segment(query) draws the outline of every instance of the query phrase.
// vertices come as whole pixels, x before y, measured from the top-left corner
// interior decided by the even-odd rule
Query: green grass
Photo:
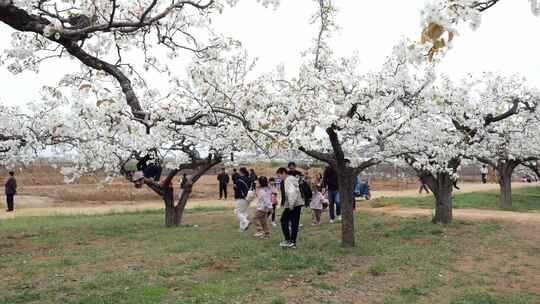
[[[454,208],[472,208],[496,210],[500,209],[499,206],[499,192],[473,192],[475,193],[456,194],[453,201]],[[532,187],[530,188],[526,188],[514,189],[512,197],[513,201],[512,211],[523,212],[540,212],[540,187]],[[434,205],[434,200],[433,196],[424,196],[422,197],[390,197],[381,199],[383,204],[393,204],[398,203],[403,206],[432,209]]]
[[[530,288],[540,273],[537,243],[520,241],[523,237],[511,225],[492,223],[472,223],[456,222],[446,227],[436,226],[425,220],[403,219],[380,216],[357,215],[358,248],[344,250],[340,245],[340,226],[335,224],[311,228],[309,214],[305,212],[297,250],[283,250],[277,246],[281,236],[276,226],[272,240],[257,240],[251,237],[253,230],[243,234],[237,231],[237,222],[231,210],[215,209],[189,210],[185,217],[185,225],[179,228],[164,228],[162,213],[158,211],[92,216],[67,216],[20,218],[0,222],[0,303],[259,303],[353,303],[359,299],[369,303],[411,303],[478,304],[537,303],[540,299]],[[472,259],[480,267],[471,269],[460,266],[464,259]],[[512,290],[499,290],[498,285],[509,280],[513,281]],[[512,263],[500,263],[497,258],[506,258]]]

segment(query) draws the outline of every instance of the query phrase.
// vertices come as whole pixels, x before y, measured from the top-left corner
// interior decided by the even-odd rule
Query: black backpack
[[[306,181],[305,181],[304,177],[300,177],[299,180],[299,188],[300,192],[305,204],[304,206],[307,207],[309,207],[313,194],[310,186],[308,182]]]

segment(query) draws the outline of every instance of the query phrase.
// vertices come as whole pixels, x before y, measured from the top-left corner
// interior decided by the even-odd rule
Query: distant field
[[[31,217],[0,221],[0,303],[180,303],[184,304],[207,303],[375,303],[506,304],[540,303],[540,257],[539,252],[540,226],[515,224],[456,222],[448,227],[434,226],[424,219],[407,219],[365,214],[357,216],[358,249],[342,250],[339,240],[340,226],[327,224],[313,229],[309,224],[309,216],[305,213],[297,250],[286,251],[277,247],[281,235],[276,227],[272,240],[256,240],[251,236],[253,229],[244,234],[237,231],[237,223],[231,211],[219,209],[191,209],[185,217],[185,226],[173,229],[164,228],[162,211],[94,216]]]
[[[47,165],[28,167],[16,174],[20,187],[19,191],[20,195],[49,197],[57,202],[79,202],[90,201],[103,202],[126,201],[146,201],[160,199],[148,188],[136,189],[122,178],[115,179],[111,185],[100,186],[99,182],[104,178],[99,176],[85,177],[72,184],[64,184],[63,177],[58,170]],[[192,198],[197,199],[216,199],[218,195],[218,187],[215,172],[211,172],[199,180],[195,186]],[[381,190],[402,190],[415,188],[417,184],[416,178],[405,178],[398,180],[371,180],[371,187],[374,191]],[[276,167],[256,165],[255,169],[258,175],[270,176],[275,174]],[[3,179],[8,174],[0,169],[0,183],[3,183]],[[178,177],[172,182],[178,189],[180,177]],[[233,192],[231,184],[228,191]]]
[[[498,203],[499,193],[495,191],[490,192],[477,192],[461,194],[456,194],[453,201],[454,208],[467,208],[490,209],[494,210],[499,209]],[[513,189],[513,204],[512,211],[525,212],[540,212],[540,187],[531,187],[525,188]],[[382,205],[399,204],[403,207],[413,207],[431,209],[434,207],[434,199],[432,195],[427,196],[417,197],[388,197],[377,199]]]

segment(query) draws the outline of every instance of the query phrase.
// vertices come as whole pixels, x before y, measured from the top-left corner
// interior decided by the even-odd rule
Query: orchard
[[[463,195],[458,192],[463,167],[485,167],[496,174],[498,193],[493,192],[492,209],[515,210],[513,188],[518,172],[525,170],[537,178],[540,155],[540,91],[536,83],[521,74],[499,70],[469,71],[458,76],[449,74],[445,64],[471,35],[481,35],[486,27],[481,20],[509,0],[431,0],[418,8],[416,36],[397,38],[389,49],[378,46],[376,42],[364,41],[363,49],[374,48],[385,57],[374,69],[365,69],[362,54],[335,44],[343,28],[340,17],[342,0],[304,0],[300,6],[309,11],[309,44],[304,45],[295,69],[284,64],[267,67],[232,33],[223,33],[216,21],[234,23],[222,16],[240,9],[243,1],[202,0],[198,1],[120,0],[0,0],[0,29],[10,37],[0,45],[0,68],[16,76],[30,72],[43,79],[53,72],[47,62],[73,67],[52,84],[43,85],[34,100],[7,102],[0,94],[0,168],[19,173],[51,154],[63,160],[60,170],[67,184],[98,175],[103,186],[121,180],[133,187],[148,187],[162,203],[166,228],[155,235],[191,234],[190,204],[200,181],[222,167],[288,161],[322,167],[336,174],[341,211],[340,246],[363,255],[373,255],[374,240],[380,237],[374,225],[380,215],[363,210],[355,195],[359,178],[386,164],[401,169],[432,192],[430,222],[423,218],[394,225],[420,225],[422,231],[442,231],[436,242],[454,242],[453,228],[468,235],[482,228],[462,229],[462,219],[454,220],[456,202]],[[301,184],[312,180],[290,173],[275,190],[286,205],[294,203],[287,179],[296,181],[302,195]],[[257,0],[257,7],[280,23],[279,10],[287,1]],[[540,293],[528,285],[520,289],[532,296],[522,301],[474,300],[450,303],[533,303]],[[226,303],[250,301],[224,293],[226,298],[205,298],[198,303]],[[230,229],[220,216],[218,231],[207,228],[201,238]],[[410,299],[399,303],[411,303],[428,295],[418,288]],[[540,4],[533,0],[528,3],[533,16],[540,15]],[[250,188],[258,211],[264,195]],[[174,181],[189,172],[178,192]],[[329,245],[314,250],[333,252],[341,250]],[[229,232],[214,240],[232,242]],[[242,192],[233,176],[235,196]],[[321,235],[310,233],[302,238],[318,239]],[[12,85],[7,77],[1,80],[2,87]],[[308,201],[320,190],[314,185]],[[367,28],[357,29],[360,41]],[[539,262],[537,253],[530,257],[532,263]],[[438,243],[436,250],[453,245]],[[522,29],[534,37],[535,29]],[[519,49],[509,57],[520,56]],[[347,298],[344,303],[358,303]],[[284,44],[273,48],[288,48]]]

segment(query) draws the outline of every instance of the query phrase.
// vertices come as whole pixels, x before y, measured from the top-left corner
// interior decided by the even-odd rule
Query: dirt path
[[[524,223],[529,223],[540,224],[540,213],[529,213],[505,211],[474,209],[453,209],[453,215],[454,219],[473,221],[506,221]],[[434,211],[430,209],[408,208],[400,208],[399,205],[393,205],[379,208],[362,207],[358,209],[362,212],[377,214],[384,214],[402,217],[432,217]]]
[[[163,209],[163,202],[158,200],[152,201],[126,201],[104,202],[89,201],[77,202],[59,202],[47,197],[31,196],[16,196],[16,211],[11,213],[0,212],[0,219],[31,216],[73,215],[82,214],[86,215],[99,214],[105,214],[115,212],[129,212],[145,210]],[[540,214],[528,213],[520,213],[501,211],[495,211],[471,209],[457,209],[454,213],[456,218],[473,220],[486,219],[496,219],[522,221],[522,220],[540,222]],[[431,216],[431,210],[421,209],[402,208],[389,206],[382,208],[359,208],[363,211],[390,214],[400,216]],[[225,201],[217,200],[193,200],[188,203],[187,208],[206,207],[220,207],[233,208],[234,204],[232,200]],[[498,189],[498,184],[461,184],[461,189],[456,193],[463,193],[483,191],[494,191]],[[415,189],[411,190],[391,191],[374,191],[372,194],[373,198],[395,196],[420,196]],[[527,184],[521,183],[517,183],[512,186],[516,188],[539,186],[538,183]],[[5,197],[1,196],[0,199],[5,202]]]
[[[454,190],[454,193],[458,194],[463,193],[480,192],[499,191],[499,184],[490,184],[466,183],[458,185],[461,190]],[[373,198],[388,197],[400,197],[404,196],[411,197],[430,196],[432,194],[418,194],[418,189],[406,189],[408,190],[392,191],[375,191],[371,194]],[[512,183],[512,189],[531,187],[539,187],[540,183]]]

